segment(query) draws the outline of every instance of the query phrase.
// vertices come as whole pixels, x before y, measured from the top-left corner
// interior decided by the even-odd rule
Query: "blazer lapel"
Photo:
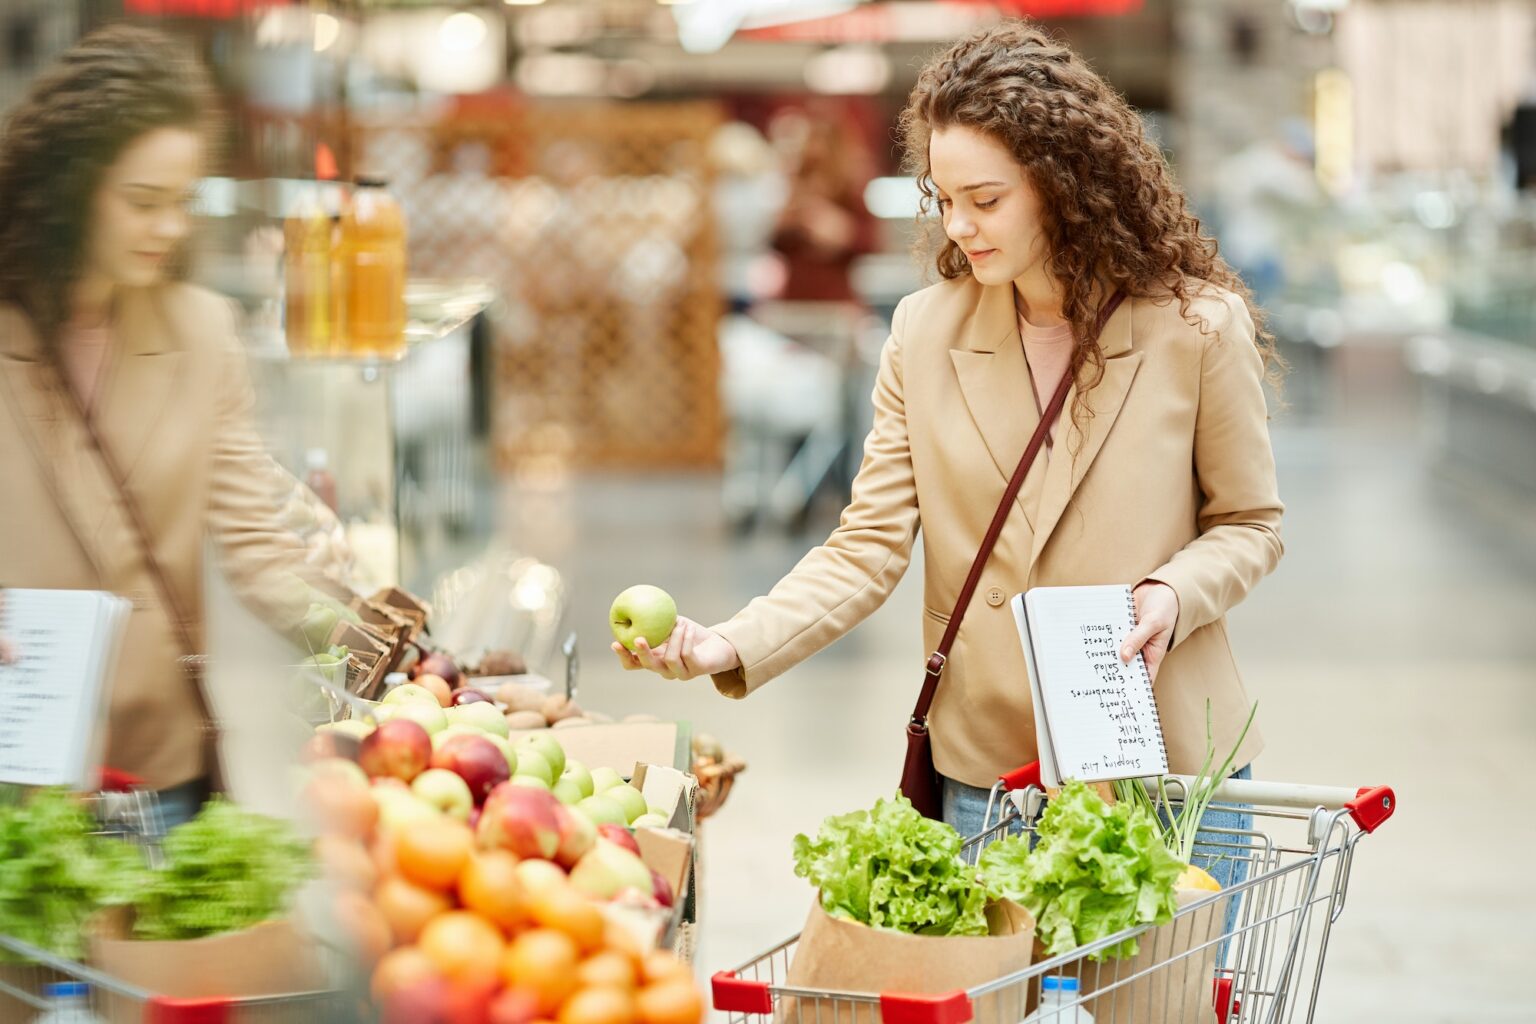
[[[109,446],[121,472],[131,481],[135,468],[149,449],[149,443],[177,403],[178,389],[185,373],[185,354],[172,346],[173,326],[167,318],[169,314],[150,292],[137,290],[123,297],[114,326],[120,351],[110,368],[96,413],[97,429]]]
[[[1031,566],[1037,564],[1044,547],[1103,446],[1123,406],[1141,363],[1143,354],[1132,350],[1132,312],[1135,299],[1128,297],[1110,320],[1100,338],[1100,345],[1106,356],[1102,380],[1086,395],[1088,417],[1081,430],[1071,415],[1079,393],[1076,383],[1070,388],[1062,419],[1067,424],[1066,443],[1057,445],[1045,474],[1032,545]]]
[[[1011,285],[986,287],[970,320],[962,326],[959,346],[951,350],[951,357],[968,410],[1004,483],[1012,477],[1030,437],[1038,425],[1039,414],[1029,393],[1030,384],[1019,338]],[[1042,473],[1038,463],[1031,470],[1017,501],[1027,521],[1034,525],[1030,512],[1033,492],[1038,492]]]
[[[105,587],[115,577],[126,539],[112,534],[117,494],[91,454],[84,429],[57,389],[54,374],[42,357],[37,338],[26,318],[11,309],[0,314],[0,343],[1,402],[12,407],[16,422],[61,516]]]

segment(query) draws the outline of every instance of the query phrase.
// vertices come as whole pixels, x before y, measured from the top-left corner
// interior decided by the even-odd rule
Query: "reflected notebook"
[[[1012,604],[1028,669],[1043,782],[1053,788],[1067,779],[1095,782],[1167,774],[1168,761],[1150,677],[1140,652],[1128,665],[1120,661],[1118,649],[1137,624],[1131,586],[1039,587],[1015,597]]]
[[[0,667],[0,782],[89,790],[97,787],[109,682],[132,607],[129,601],[107,593],[86,591],[6,589],[0,607],[0,632],[15,649],[17,661]]]

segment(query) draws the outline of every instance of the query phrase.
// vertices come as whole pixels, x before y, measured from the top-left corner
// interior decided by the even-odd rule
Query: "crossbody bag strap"
[[[1063,377],[1042,415],[1006,488],[959,594],[955,607],[937,648],[927,661],[924,683],[912,715],[912,724],[924,727],[949,655],[984,568],[1007,520],[1008,514],[1037,455],[1064,407],[1074,376],[1068,372]],[[1124,291],[1117,290],[1100,310],[1095,322],[1095,342],[1109,319],[1125,298]]]

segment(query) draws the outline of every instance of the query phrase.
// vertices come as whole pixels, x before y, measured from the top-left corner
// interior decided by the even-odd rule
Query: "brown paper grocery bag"
[[[118,910],[101,913],[92,922],[90,941],[90,965],[127,984],[173,998],[247,997],[281,995],[322,990],[329,986],[313,939],[290,920],[276,919],[239,931],[196,939],[176,941],[135,940],[130,937],[131,912]],[[143,1009],[139,1004],[119,1006],[107,999],[108,1020],[141,1020]]]
[[[874,995],[889,993],[930,995],[943,994],[984,984],[1028,968],[1034,944],[1034,920],[1025,908],[1004,900],[988,906],[989,936],[915,936],[838,919],[825,914],[817,897],[798,943],[788,973],[788,986]],[[880,1016],[876,1006],[787,997],[780,1002],[779,1021],[821,1024],[878,1024]],[[992,995],[974,1007],[976,1022],[1005,1019]]]
[[[1225,922],[1225,900],[1189,913],[1181,913],[1167,924],[1148,930],[1139,939],[1139,952],[1134,958],[1096,962],[1085,959],[1052,973],[1079,979],[1085,1007],[1097,1024],[1215,1024],[1213,987],[1217,947]],[[1204,890],[1179,889],[1176,893],[1180,910],[1212,894]],[[1033,1011],[1037,1003],[1040,979],[1031,981],[1027,1010]],[[1043,951],[1036,950],[1037,959],[1045,959]],[[1193,953],[1208,942],[1214,944]],[[1152,972],[1143,977],[1135,977],[1145,971]]]

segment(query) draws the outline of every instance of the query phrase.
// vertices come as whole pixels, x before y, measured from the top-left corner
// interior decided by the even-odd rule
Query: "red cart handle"
[[[1040,763],[1038,760],[998,777],[1007,791],[1012,792],[1032,786],[1043,789]]]
[[[128,772],[104,766],[101,773],[100,789],[105,792],[126,792],[143,787],[145,781],[140,777]]]

